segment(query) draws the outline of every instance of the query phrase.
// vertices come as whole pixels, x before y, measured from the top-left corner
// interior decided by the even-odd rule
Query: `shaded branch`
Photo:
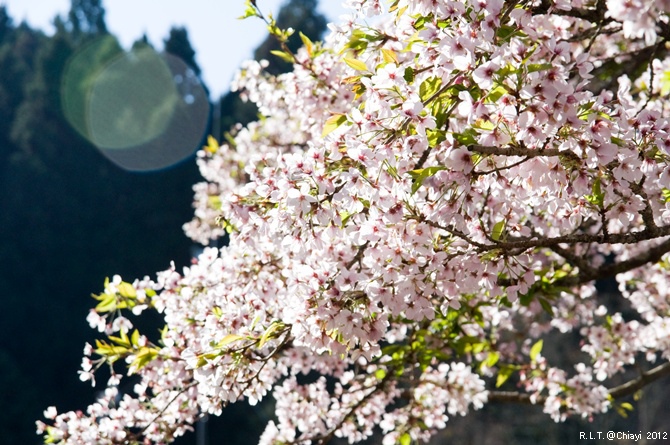
[[[484,250],[502,249],[505,250],[539,248],[552,248],[560,244],[594,243],[603,244],[633,244],[653,239],[670,235],[670,226],[664,226],[652,231],[648,229],[635,232],[622,233],[605,235],[603,234],[572,234],[548,238],[528,239],[523,239],[508,241],[496,242],[495,244],[485,245]]]
[[[366,242],[366,243],[360,246],[359,247],[357,252],[353,259],[346,264],[346,269],[350,269],[357,263],[361,261],[363,253],[368,246],[369,245],[369,241]]]
[[[627,260],[622,261],[611,264],[604,265],[596,269],[589,268],[583,269],[580,268],[580,273],[576,276],[566,277],[555,282],[556,286],[573,286],[585,283],[594,280],[599,280],[616,276],[617,275],[634,269],[650,263],[653,264],[659,261],[666,253],[670,252],[670,238],[656,246],[648,249],[639,255]]]
[[[647,385],[667,376],[670,376],[670,362],[667,362],[641,374],[639,377],[609,390],[609,394],[615,399],[622,398],[633,394]]]
[[[581,160],[578,155],[571,151],[548,148],[534,150],[523,146],[510,146],[504,147],[490,146],[486,146],[475,144],[467,147],[469,151],[484,154],[507,156],[521,156],[531,158],[541,156],[546,156],[550,157],[557,156],[562,156],[574,161],[581,162]]]
[[[643,373],[638,377],[623,384],[609,389],[609,394],[614,400],[623,398],[633,394],[648,385],[662,378],[670,375],[670,362],[667,362]],[[536,405],[545,403],[546,397],[541,395],[532,400],[531,394],[513,391],[491,391],[488,398],[489,402],[519,403],[521,404]]]
[[[488,403],[492,402],[497,403],[501,402],[508,403],[516,403],[532,405],[540,404],[544,404],[546,400],[546,396],[538,396],[535,401],[531,401],[531,394],[527,393],[523,393],[514,391],[489,391]]]
[[[576,18],[594,23],[599,23],[606,24],[614,20],[610,18],[606,18],[605,14],[607,10],[603,1],[598,1],[595,8],[572,8],[569,10],[564,10],[556,8],[553,1],[548,0],[542,0],[540,5],[530,10],[531,14],[550,14],[558,16],[563,16]]]

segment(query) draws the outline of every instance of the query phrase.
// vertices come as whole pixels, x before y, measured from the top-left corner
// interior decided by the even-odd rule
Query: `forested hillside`
[[[85,318],[94,302],[89,295],[99,291],[106,276],[140,277],[168,267],[173,258],[179,268],[189,263],[194,247],[180,227],[192,217],[192,185],[200,180],[193,155],[173,167],[142,173],[125,171],[106,158],[64,111],[65,74],[81,53],[100,65],[125,52],[106,28],[104,6],[100,0],[73,0],[69,15],[54,18],[55,28],[53,35],[14,21],[5,7],[0,7],[0,283],[2,307],[0,321],[0,443],[21,445],[41,442],[35,434],[35,421],[50,404],[73,408],[92,402],[96,390],[79,381],[77,371],[84,343],[93,339]],[[180,58],[198,76],[197,54],[189,42],[187,29],[174,27],[159,46],[139,35],[133,49],[152,48],[158,54],[167,53]],[[301,14],[314,17],[310,35],[317,40],[325,28],[325,18],[315,13],[316,1],[295,1]],[[239,101],[232,101],[229,94],[222,108],[226,122],[240,120]],[[204,122],[203,143],[211,128],[211,123]],[[253,119],[256,112],[251,108],[246,119]],[[224,123],[223,131],[229,131],[231,124]],[[183,443],[192,443],[193,437],[183,439]],[[288,26],[295,26],[287,16]]]

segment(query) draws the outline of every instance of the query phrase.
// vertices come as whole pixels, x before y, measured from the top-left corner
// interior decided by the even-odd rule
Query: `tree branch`
[[[641,231],[615,234],[609,234],[606,240],[605,234],[573,234],[553,237],[549,238],[525,239],[498,242],[489,245],[485,245],[485,250],[502,249],[507,250],[537,248],[551,248],[557,245],[562,244],[590,243],[607,244],[633,244],[670,235],[670,226],[664,226],[652,231],[647,229]]]
[[[602,266],[596,269],[589,268],[583,269],[580,268],[580,273],[576,276],[565,277],[553,283],[558,286],[564,286],[569,287],[585,283],[594,280],[599,280],[612,277],[617,275],[637,268],[649,263],[653,264],[659,261],[666,253],[670,252],[670,238],[656,246],[648,249],[639,255],[630,259]]]
[[[654,368],[642,373],[640,376],[621,385],[609,389],[609,395],[615,400],[623,398],[633,394],[648,385],[662,378],[670,375],[670,362],[667,362]],[[531,401],[531,394],[513,391],[490,391],[488,399],[489,403],[494,402],[516,403],[532,405],[537,405],[545,403],[547,397],[540,395]]]
[[[588,21],[592,23],[599,23],[606,24],[614,20],[610,18],[606,18],[605,13],[607,10],[603,1],[598,1],[595,8],[572,8],[568,10],[563,10],[555,8],[553,2],[549,0],[542,0],[541,4],[537,7],[530,10],[532,14],[550,14],[558,16],[563,16],[576,18]]]
[[[486,146],[475,144],[467,147],[469,151],[484,154],[507,156],[521,156],[531,158],[541,156],[549,156],[547,157],[560,156],[570,158],[570,160],[581,162],[581,160],[578,155],[571,151],[567,150],[560,150],[551,148],[537,149],[530,149],[524,146],[516,146],[518,145],[504,147],[490,146]]]
[[[609,390],[609,394],[615,399],[619,399],[633,394],[644,387],[662,378],[670,375],[670,362],[667,362],[648,371],[642,373],[639,377]]]

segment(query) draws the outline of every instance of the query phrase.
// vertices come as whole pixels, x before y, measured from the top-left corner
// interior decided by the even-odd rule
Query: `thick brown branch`
[[[648,385],[662,378],[670,375],[670,362],[667,362],[643,373],[638,377],[623,384],[609,389],[609,394],[614,400],[623,398],[633,394]],[[541,395],[532,400],[531,394],[513,391],[490,391],[488,399],[489,402],[520,403],[521,404],[544,404],[547,398]]]
[[[658,228],[654,220],[654,216],[652,208],[648,197],[643,187],[644,181],[646,180],[646,176],[644,176],[640,184],[631,184],[631,188],[633,192],[637,194],[643,198],[644,208],[641,212],[641,215],[646,228],[650,233],[655,234]]]
[[[638,378],[632,380],[621,385],[610,389],[609,394],[615,399],[619,399],[633,394],[644,387],[655,381],[667,376],[670,376],[670,362],[667,362],[641,374]]]
[[[604,2],[602,1],[597,2],[596,7],[588,9],[586,8],[572,8],[569,10],[565,10],[557,9],[552,1],[548,0],[542,0],[541,4],[537,7],[530,10],[534,14],[548,14],[578,18],[584,20],[594,23],[600,23],[605,24],[610,22],[613,20],[605,17],[606,8]]]
[[[486,245],[485,250],[501,249],[508,250],[538,248],[551,248],[556,245],[563,244],[591,243],[606,244],[633,244],[653,239],[670,235],[670,226],[662,226],[652,233],[648,230],[644,230],[633,232],[614,234],[609,234],[607,238],[602,234],[573,234],[548,238],[527,239],[499,242],[490,245]]]
[[[346,269],[350,269],[357,263],[361,261],[363,253],[368,246],[369,245],[369,241],[364,244],[360,246],[359,247],[357,252],[353,259],[346,264]]]
[[[590,265],[587,257],[582,256],[575,254],[569,250],[556,245],[551,247],[551,250],[562,257],[567,260],[570,265],[579,269],[580,273],[591,274],[595,273],[594,269]]]
[[[594,280],[599,280],[616,276],[617,275],[637,268],[647,264],[653,264],[659,261],[666,253],[670,252],[670,238],[658,245],[648,249],[639,255],[627,260],[621,261],[611,264],[604,265],[596,269],[589,268],[581,269],[579,275],[564,278],[555,282],[556,286],[562,286],[569,287],[585,283]]]
[[[497,403],[501,402],[508,403],[534,404],[544,404],[547,398],[543,396],[538,396],[535,401],[531,401],[531,394],[512,391],[489,391],[488,403],[493,403],[491,402]]]
[[[468,146],[469,151],[484,154],[507,156],[521,156],[531,158],[541,156],[549,156],[547,157],[562,156],[567,157],[575,161],[581,161],[579,157],[574,153],[568,150],[561,150],[549,148],[541,149],[531,149],[521,146],[509,146],[505,147],[489,146],[485,146],[476,144]]]

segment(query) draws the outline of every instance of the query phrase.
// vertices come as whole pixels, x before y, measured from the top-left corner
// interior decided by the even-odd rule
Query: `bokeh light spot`
[[[177,163],[191,155],[202,143],[208,125],[210,106],[206,91],[198,77],[182,60],[169,54],[159,53],[149,46],[139,47],[127,52],[122,50],[113,37],[107,36],[95,40],[72,57],[64,74],[62,93],[63,110],[70,124],[84,137],[97,147],[109,159],[126,170],[141,171],[161,169]]]

